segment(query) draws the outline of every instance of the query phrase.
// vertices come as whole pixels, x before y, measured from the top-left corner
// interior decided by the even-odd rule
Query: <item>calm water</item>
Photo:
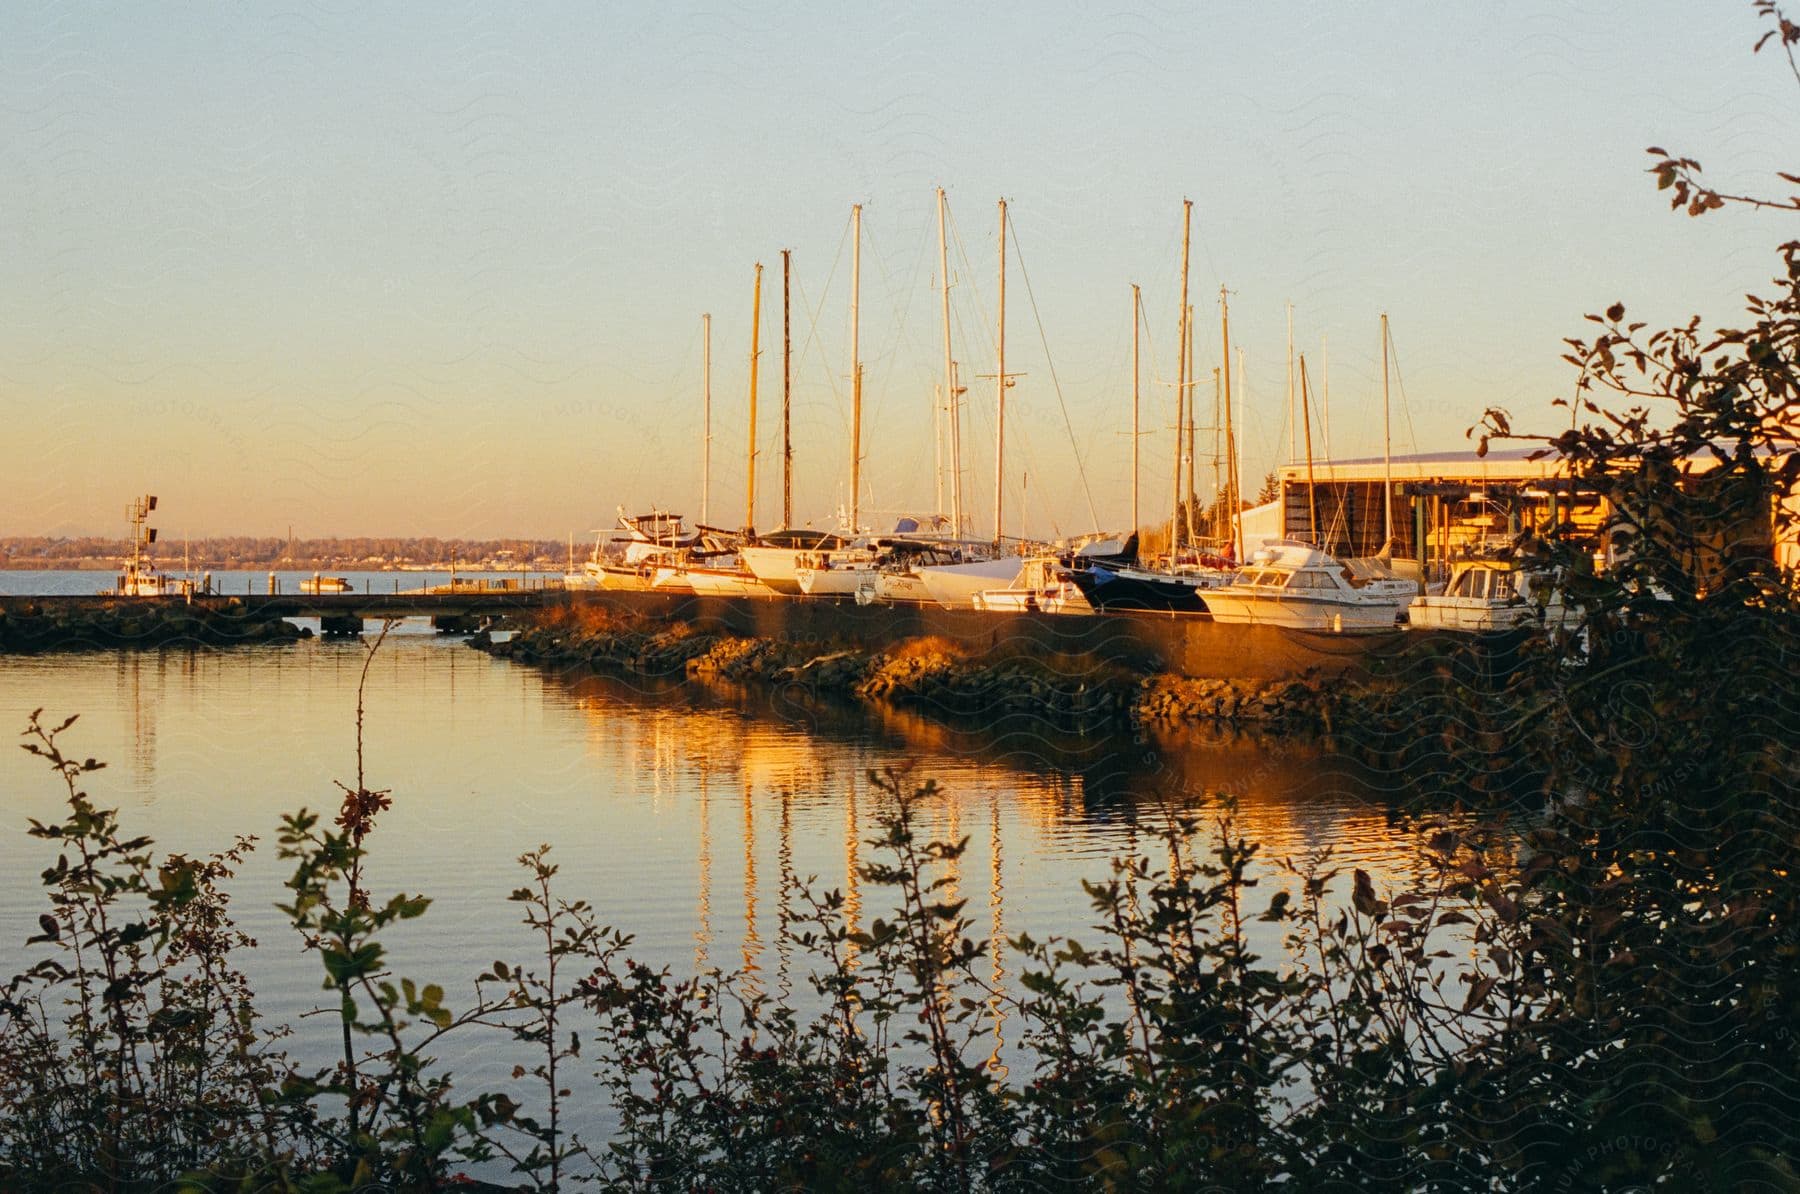
[[[1191,805],[1210,788],[1238,792],[1242,827],[1274,859],[1331,844],[1343,862],[1395,877],[1412,866],[1409,839],[1388,826],[1377,781],[1312,753],[1188,735],[1147,740],[1058,736],[1022,720],[971,733],[902,713],[818,707],[721,688],[676,687],[595,675],[565,676],[495,660],[409,621],[391,635],[368,669],[365,766],[369,787],[392,789],[394,802],[370,839],[372,888],[428,893],[435,904],[392,941],[397,972],[444,985],[454,1007],[493,959],[524,960],[530,947],[505,896],[523,879],[515,858],[540,843],[552,843],[563,896],[589,899],[602,921],[636,934],[636,956],[677,968],[749,968],[772,991],[805,985],[782,931],[796,882],[846,889],[863,918],[888,912],[885,892],[858,889],[853,873],[880,802],[867,771],[904,765],[945,790],[928,812],[934,830],[972,839],[956,880],[982,936],[1080,934],[1090,921],[1079,878],[1104,875],[1110,858],[1134,846],[1167,801]],[[243,833],[263,843],[232,887],[237,917],[262,943],[248,964],[268,1014],[300,1025],[295,1051],[323,1057],[332,1046],[327,1020],[298,1018],[319,1003],[319,971],[274,910],[285,872],[275,858],[274,834],[283,811],[336,809],[336,780],[355,783],[355,704],[366,645],[315,640],[279,647],[0,658],[0,727],[15,733],[40,705],[48,718],[81,713],[66,748],[110,762],[88,785],[100,804],[121,807],[126,832],[151,834],[162,851],[211,852]],[[37,874],[55,855],[22,832],[28,817],[59,817],[59,784],[24,751],[1,751],[0,978],[22,967],[43,901]],[[453,1059],[458,1073],[510,1069],[511,1059],[465,1056]]]

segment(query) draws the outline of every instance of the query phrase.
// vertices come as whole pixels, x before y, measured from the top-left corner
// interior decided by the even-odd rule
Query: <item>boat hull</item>
[[[1319,631],[1391,631],[1396,629],[1400,613],[1408,607],[1408,597],[1356,602],[1319,597],[1238,592],[1226,587],[1206,594],[1207,607],[1215,622],[1260,625]]]
[[[1497,603],[1475,599],[1435,596],[1417,597],[1407,608],[1407,627],[1416,630],[1444,630],[1476,633],[1508,630],[1537,625],[1538,607],[1523,601]],[[1553,627],[1567,622],[1567,611],[1562,605],[1553,604],[1544,610],[1544,624]]]
[[[1134,569],[1110,569],[1095,566],[1071,571],[1071,578],[1093,609],[1104,611],[1129,610],[1202,614],[1210,612],[1210,607],[1202,593],[1208,587],[1204,580],[1150,573]]]
[[[1024,562],[1020,557],[1003,557],[998,559],[922,568],[915,572],[931,597],[938,605],[952,609],[972,609],[977,594],[985,590],[1016,587],[1023,570]]]
[[[745,572],[711,569],[689,569],[684,573],[693,592],[700,595],[721,596],[768,596],[771,592],[770,588],[752,574]]]
[[[826,568],[801,568],[796,571],[802,593],[811,597],[853,597],[866,590],[872,598],[876,593],[878,573],[873,567]]]

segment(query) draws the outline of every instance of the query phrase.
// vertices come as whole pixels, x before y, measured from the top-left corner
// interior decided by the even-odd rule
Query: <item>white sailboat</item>
[[[1004,554],[1003,540],[1004,444],[1005,392],[1011,381],[1005,367],[1006,200],[999,200],[999,277],[997,330],[995,494],[994,537],[990,548],[961,543],[959,550],[964,558],[955,563],[914,566],[911,580],[892,582],[891,591],[912,595],[922,588],[931,600],[947,608],[973,608],[977,594],[987,589],[1010,587],[1018,582],[1022,567],[1020,556]],[[956,538],[962,535],[960,438],[954,362],[950,358],[949,311],[944,222],[944,196],[939,190],[940,270],[945,272],[943,297],[945,372],[951,428],[953,527]]]

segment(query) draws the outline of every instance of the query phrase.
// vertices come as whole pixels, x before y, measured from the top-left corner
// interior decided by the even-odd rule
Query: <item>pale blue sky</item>
[[[1129,505],[1129,283],[1142,284],[1157,357],[1145,366],[1145,511],[1166,502],[1181,198],[1196,200],[1193,286],[1201,377],[1219,363],[1217,287],[1225,282],[1247,367],[1247,473],[1285,454],[1284,303],[1316,375],[1329,338],[1332,450],[1341,457],[1380,452],[1378,314],[1390,312],[1407,402],[1396,413],[1396,450],[1464,447],[1463,431],[1494,403],[1539,426],[1573,378],[1558,353],[1585,313],[1622,298],[1648,319],[1726,318],[1771,274],[1793,221],[1741,212],[1692,221],[1669,213],[1643,172],[1649,143],[1694,153],[1723,181],[1758,187],[1792,162],[1800,94],[1782,59],[1749,51],[1762,28],[1748,3],[1403,4],[564,6],[9,6],[0,26],[0,407],[8,415],[0,534],[118,532],[123,503],[144,489],[162,494],[164,533],[586,534],[622,503],[699,509],[700,313],[714,313],[714,522],[740,523],[752,265],[765,268],[759,525],[778,521],[779,249],[796,254],[796,521],[827,522],[847,483],[848,209],[865,203],[862,326],[867,389],[866,509],[925,508],[933,501],[930,406],[939,367],[932,188],[950,192],[956,347],[965,375],[993,372],[994,200],[1008,196],[1019,243],[1008,284],[1008,367],[1026,372],[1009,398],[1009,504],[1037,534],[1090,527],[1054,373],[1102,524],[1122,524]],[[967,485],[984,531],[992,501],[991,382],[971,381]]]

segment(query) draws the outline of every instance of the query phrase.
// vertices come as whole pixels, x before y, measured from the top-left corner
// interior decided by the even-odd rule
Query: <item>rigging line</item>
[[[1086,474],[1085,462],[1073,429],[1066,402],[1048,342],[1046,333],[1024,261],[1024,256],[1017,236],[1016,224],[1008,212],[1007,223],[1013,234],[1014,256],[1017,260],[1045,353],[1047,365],[1069,437],[1083,491],[1094,527],[1099,530],[1099,520]]]
[[[918,342],[909,337],[911,304],[904,302],[892,324],[892,335],[885,348],[880,350],[876,359],[884,366],[874,408],[866,412],[866,419],[882,410],[881,397],[893,384],[893,370],[904,345],[920,356],[924,354]],[[895,290],[892,273],[888,270],[886,258],[875,250],[875,240],[869,221],[865,218],[865,235],[868,240],[890,302]],[[918,254],[913,262],[904,289],[899,292],[909,297],[915,294],[918,278],[930,244],[929,240],[921,240]]]
[[[808,311],[809,327],[807,337],[801,348],[800,363],[804,365],[811,347],[818,339],[819,322],[838,268],[842,262],[845,247],[849,239],[850,225],[847,220],[819,302]],[[832,373],[829,362],[821,351],[819,362],[846,433],[848,432],[848,416],[843,397],[837,386],[837,376]],[[808,306],[802,283],[796,277],[796,288],[800,290],[802,309],[806,310]]]
[[[953,315],[958,329],[962,331],[965,347],[972,341],[990,359],[995,356],[997,350],[990,321],[984,318],[979,322],[977,331],[972,337],[963,327],[962,314],[953,308]],[[948,219],[951,238],[955,245],[965,276],[971,279],[982,277],[975,269],[970,260],[952,211]],[[975,301],[979,306],[979,293],[975,293]],[[971,281],[971,288],[979,284]]]
[[[672,366],[663,384],[664,393],[677,393],[675,382],[696,362],[701,334],[701,327],[697,322],[691,330],[686,346],[678,364]],[[651,458],[661,458],[653,452],[649,457],[640,457],[638,462],[640,471],[645,460]],[[631,501],[629,494],[634,482],[626,484],[627,502]]]
[[[1419,450],[1410,411],[1410,406],[1406,399],[1404,384],[1400,368],[1398,351],[1394,344],[1390,321],[1388,332],[1388,351],[1393,362],[1395,378],[1402,400],[1402,409],[1407,421],[1407,430],[1413,453],[1417,454]]]

